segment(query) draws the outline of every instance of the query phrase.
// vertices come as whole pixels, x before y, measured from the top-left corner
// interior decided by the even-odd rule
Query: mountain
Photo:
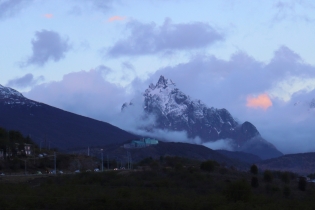
[[[145,90],[144,95],[143,107],[145,115],[153,115],[157,118],[155,124],[145,128],[148,130],[161,129],[171,131],[186,131],[189,138],[199,137],[202,141],[202,143],[213,142],[222,139],[230,139],[231,146],[236,150],[254,154],[257,155],[263,159],[266,159],[280,156],[283,154],[275,148],[272,144],[263,139],[256,127],[248,121],[241,124],[236,121],[229,112],[225,109],[210,108],[199,100],[194,100],[178,89],[173,81],[167,79],[161,75],[156,85],[152,84]],[[122,106],[122,110],[127,110],[129,105],[126,103]]]
[[[259,156],[248,153],[236,151],[218,150],[214,150],[217,152],[229,158],[234,160],[238,160],[242,162],[251,164],[260,162],[261,160],[261,158]]]
[[[285,171],[289,171],[304,175],[307,175],[315,172],[315,152],[309,153],[290,154],[279,157],[267,160],[257,163],[257,166],[262,170],[267,170],[265,169],[274,170]]]
[[[61,149],[87,147],[90,146],[102,146],[117,143],[122,143],[139,137],[118,128],[110,124],[68,112],[51,106],[28,99],[16,90],[6,87],[0,86],[0,127],[10,130],[17,130],[25,135],[29,135],[35,143],[42,145],[43,147],[49,145],[52,147]]]

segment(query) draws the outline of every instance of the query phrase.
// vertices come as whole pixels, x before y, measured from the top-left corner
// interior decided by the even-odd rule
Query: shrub
[[[258,173],[258,168],[254,163],[250,168],[250,172],[255,175],[259,174]]]
[[[272,171],[266,170],[264,172],[264,181],[267,182],[271,183],[273,180],[273,174],[270,172]]]
[[[210,172],[214,171],[215,167],[220,165],[215,161],[209,160],[208,161],[202,162],[200,166],[200,169],[206,171]]]
[[[301,191],[305,191],[306,189],[307,182],[305,177],[299,177],[298,187]]]
[[[283,190],[283,194],[286,198],[287,197],[291,194],[291,190],[289,186],[285,185],[287,186],[284,186]]]
[[[251,193],[251,188],[247,181],[245,180],[238,180],[240,181],[236,181],[229,184],[226,191],[225,192],[226,197],[228,200],[237,201],[245,201],[245,202],[250,200],[252,192]]]
[[[287,172],[283,172],[281,175],[281,179],[284,183],[289,184],[290,182],[290,178],[291,180],[290,174]]]
[[[252,177],[251,181],[251,185],[253,188],[257,188],[259,186],[259,182],[257,177],[255,176],[253,177]]]

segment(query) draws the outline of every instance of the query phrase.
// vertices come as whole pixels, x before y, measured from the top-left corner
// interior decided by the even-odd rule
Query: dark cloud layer
[[[63,39],[57,32],[45,30],[41,30],[43,31],[37,31],[35,34],[36,38],[32,40],[32,49],[33,53],[32,55],[27,61],[25,65],[32,65],[43,66],[47,61],[52,60],[56,62],[65,57],[65,53],[69,51],[71,48],[68,39]]]
[[[17,13],[25,6],[30,3],[31,0],[0,0],[0,19],[8,17],[13,16]]]
[[[108,51],[108,55],[113,57],[152,54],[169,51],[177,50],[194,49],[203,48],[215,43],[216,42],[224,39],[224,35],[206,23],[198,22],[182,24],[173,24],[170,19],[167,19],[162,26],[158,26],[154,23],[146,24],[136,21],[132,21],[127,24],[126,28],[130,33],[126,39],[122,39],[116,42]]]
[[[29,73],[19,78],[17,78],[10,80],[9,81],[6,85],[6,86],[13,87],[21,88],[30,87],[36,85],[37,82],[44,79],[43,77],[35,78],[34,78],[33,74]]]

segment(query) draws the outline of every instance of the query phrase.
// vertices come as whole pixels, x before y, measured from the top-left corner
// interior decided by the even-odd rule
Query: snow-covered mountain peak
[[[40,106],[40,103],[30,100],[26,98],[19,92],[9,87],[5,87],[1,85],[0,86],[0,102],[6,105],[19,105],[36,106]]]
[[[156,85],[150,84],[143,94],[144,98],[144,101],[139,101],[143,106],[144,112],[142,117],[151,116],[155,116],[154,124],[148,124],[139,128],[154,132],[157,129],[168,131],[175,131],[186,132],[188,137],[192,139],[198,137],[202,143],[213,142],[224,139],[227,139],[232,148],[239,151],[247,151],[254,154],[258,152],[264,157],[273,157],[283,155],[273,145],[265,143],[255,126],[249,122],[245,122],[241,124],[234,119],[227,109],[220,109],[208,106],[200,100],[196,99],[193,99],[178,89],[173,81],[162,76],[161,75]],[[128,112],[128,102],[122,105],[122,110],[126,109]],[[252,139],[259,139],[253,143],[252,144]]]
[[[15,97],[25,97],[22,94],[15,90],[11,88],[2,86],[1,84],[0,86],[0,97],[1,99]]]

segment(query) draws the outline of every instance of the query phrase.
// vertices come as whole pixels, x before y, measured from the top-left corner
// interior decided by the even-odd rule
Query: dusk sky
[[[156,83],[159,76],[163,75],[176,83],[177,87],[192,98],[200,99],[210,107],[225,108],[240,122],[249,121],[254,124],[265,139],[272,143],[283,153],[304,152],[315,152],[315,109],[309,106],[315,94],[315,2],[310,0],[269,0],[261,1],[235,0],[56,0],[0,0],[0,69],[1,73],[0,84],[20,91],[28,98],[79,114],[114,124],[128,130],[128,125],[118,122],[121,105],[125,102],[138,99],[150,83]]]

